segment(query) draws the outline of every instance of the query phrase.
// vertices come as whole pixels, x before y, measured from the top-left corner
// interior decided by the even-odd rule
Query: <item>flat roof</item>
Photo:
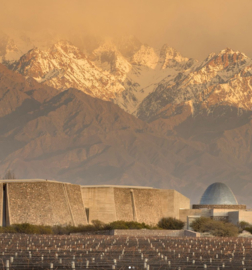
[[[47,182],[56,183],[73,184],[78,185],[82,187],[83,188],[106,188],[110,187],[115,188],[125,188],[142,189],[155,189],[152,187],[139,186],[117,185],[82,185],[73,183],[57,181],[57,180],[36,179],[2,179],[1,181],[0,179],[0,183],[14,183],[31,182]]]
[[[48,182],[57,183],[61,183],[72,184],[67,182],[62,182],[54,180],[40,179],[2,179],[1,181],[0,179],[0,183],[15,183],[30,182]]]
[[[110,187],[115,188],[126,188],[141,189],[155,189],[152,187],[139,186],[135,186],[119,185],[81,185],[81,187],[94,188],[106,188]]]

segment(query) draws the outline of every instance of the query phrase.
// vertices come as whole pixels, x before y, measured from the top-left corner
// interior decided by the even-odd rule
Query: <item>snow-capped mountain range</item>
[[[199,113],[204,109],[211,114],[216,106],[233,106],[241,110],[252,110],[252,63],[251,59],[241,52],[232,50],[228,48],[216,54],[210,54],[204,61],[193,66],[188,70],[184,72],[180,72],[173,80],[165,81],[160,82],[157,88],[147,97],[142,102],[138,108],[137,114],[139,118],[149,121],[161,111],[166,111],[167,116],[174,114],[175,106],[189,106],[192,114]]]
[[[252,64],[251,59],[241,52],[226,49],[216,54],[212,53],[202,62],[184,57],[178,52],[166,44],[159,50],[141,43],[133,37],[117,40],[107,39],[103,40],[88,54],[84,48],[79,48],[75,45],[67,41],[56,41],[40,45],[32,40],[24,37],[16,40],[5,35],[0,38],[0,61],[9,68],[27,77],[32,77],[37,81],[62,91],[72,87],[80,90],[96,98],[112,101],[126,111],[148,121],[165,110],[169,117],[174,114],[175,107],[179,105],[190,107],[192,115],[198,110],[204,108],[210,113],[216,104],[220,105],[231,105],[241,109],[252,110],[252,94],[251,90],[252,74]]]
[[[61,91],[72,87],[83,91],[91,96],[107,100],[114,98],[116,93],[121,92],[123,89],[122,85],[118,82],[117,78],[108,72],[103,71],[99,69],[76,47],[65,41],[61,41],[53,45],[48,49],[40,50],[42,49],[35,48],[29,51],[16,62],[8,67],[13,70],[18,72],[26,77],[31,77],[39,82],[55,88]]]
[[[167,44],[159,50],[142,43],[133,37],[116,39],[84,39],[65,41],[53,36],[50,40],[42,38],[10,37],[6,36],[0,37],[0,60],[5,65],[0,65],[0,90],[1,99],[0,123],[1,129],[0,144],[2,151],[0,157],[0,167],[2,172],[12,169],[21,177],[38,177],[93,184],[127,184],[174,188],[192,198],[196,198],[213,181],[224,181],[236,189],[241,202],[251,194],[252,158],[252,60],[241,52],[228,49],[209,54],[203,62],[185,57]]]

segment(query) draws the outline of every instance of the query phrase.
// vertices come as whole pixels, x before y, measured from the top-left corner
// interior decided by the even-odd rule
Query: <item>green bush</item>
[[[103,230],[105,225],[106,224],[99,220],[92,220],[92,223],[95,229],[99,230]]]
[[[9,226],[4,227],[0,227],[0,233],[17,233],[34,234],[53,234],[53,232],[52,227],[48,226],[38,225],[33,225],[26,223],[22,223],[24,224],[16,224]]]
[[[194,231],[199,232],[205,232],[205,225],[212,221],[212,219],[207,217],[202,217],[195,219],[190,225],[190,226]]]
[[[38,232],[37,226],[32,225],[28,223],[24,223],[22,224],[16,224],[12,225],[16,231],[18,233],[33,234],[39,233]]]
[[[53,234],[53,232],[52,227],[48,226],[38,225],[40,226],[36,226],[37,228],[37,232],[35,233],[40,234]]]
[[[159,221],[158,226],[159,227],[163,229],[174,230],[179,230],[183,229],[183,228],[185,224],[185,223],[175,218],[167,217],[169,218],[163,218]]]
[[[241,221],[240,223],[239,221],[239,228],[242,230],[246,229],[244,228],[250,227],[250,224],[249,223],[245,221]]]
[[[212,235],[222,237],[235,237],[238,235],[239,231],[238,227],[234,225],[231,223],[220,221],[218,221],[212,220],[210,223],[205,226],[206,230],[210,232]]]
[[[0,233],[17,233],[17,232],[14,227],[10,226],[6,226],[8,227],[0,227]]]
[[[245,230],[251,233],[252,235],[252,226],[251,225],[249,226],[244,228],[244,230]]]
[[[116,221],[112,222],[106,225],[105,228],[107,230],[122,229],[129,229],[125,221]]]
[[[52,228],[50,226],[36,225],[32,225],[28,223],[25,223],[21,224],[15,224],[11,226],[7,227],[5,228],[9,228],[6,230],[10,230],[10,227],[12,227],[17,233],[34,234],[53,234]]]
[[[105,225],[104,228],[104,229],[108,230],[121,229],[151,229],[151,226],[147,225],[144,223],[140,223],[132,221],[128,221],[118,220],[120,221],[115,221]]]
[[[127,221],[127,225],[129,229],[151,229],[152,227],[144,223],[141,223],[133,221],[129,221],[128,223]]]
[[[194,231],[201,232],[208,232],[213,235],[215,236],[222,237],[234,237],[238,235],[239,231],[238,227],[232,224],[227,222],[214,220],[210,218],[200,217],[202,218],[197,219],[190,224],[190,225]]]
[[[106,224],[98,220],[93,220],[92,223],[93,224],[75,226],[69,225],[63,226],[59,225],[53,226],[34,225],[27,223],[19,224],[15,224],[10,226],[4,227],[0,227],[0,233],[14,233],[37,234],[49,234],[64,235],[74,233],[80,233],[85,232],[105,230],[120,229],[153,229],[154,227],[149,226],[144,223],[140,223],[132,221],[129,222],[125,221],[116,221]]]
[[[67,226],[56,225],[52,227],[53,233],[54,234],[58,235],[62,235],[69,234],[69,231]]]

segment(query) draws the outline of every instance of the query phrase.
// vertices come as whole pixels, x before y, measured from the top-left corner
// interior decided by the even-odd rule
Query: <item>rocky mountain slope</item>
[[[252,164],[252,88],[252,63],[250,58],[240,52],[226,49],[216,54],[211,54],[202,62],[184,57],[178,52],[165,44],[161,50],[156,50],[133,39],[127,40],[123,40],[99,42],[87,54],[68,42],[57,42],[45,48],[34,48],[15,61],[4,62],[14,73],[3,66],[0,67],[0,88],[1,96],[0,123],[1,127],[0,142],[2,152],[0,156],[0,167],[3,172],[12,168],[19,177],[51,178],[80,183],[114,183],[142,185],[171,188],[175,188],[191,198],[196,202],[206,186],[214,181],[221,181],[230,185],[237,195],[240,203],[247,203],[252,206],[248,199],[251,192]]]
[[[137,116],[142,119],[149,121],[162,111],[162,113],[166,112],[168,117],[169,112],[167,111],[168,107],[185,106],[189,106],[193,115],[200,113],[203,109],[207,110],[208,114],[211,114],[216,106],[233,106],[243,110],[252,110],[252,92],[251,88],[252,82],[252,72],[251,74],[252,60],[242,53],[233,51],[227,48],[218,54],[211,54],[201,63],[195,66],[187,73],[179,73],[174,80],[162,83],[142,102],[138,109]]]
[[[236,122],[230,120],[229,129],[214,121],[212,127],[207,125],[204,129],[215,130],[214,137],[219,139],[215,141],[205,137],[205,141],[201,139],[191,139],[192,135],[188,136],[167,136],[155,127],[125,112],[113,103],[94,98],[78,90],[71,89],[61,92],[38,83],[34,80],[26,79],[0,65],[0,131],[0,169],[3,174],[10,168],[19,178],[37,178],[54,179],[83,184],[126,184],[152,186],[166,188],[173,188],[192,198],[195,203],[206,186],[213,181],[224,181],[234,189],[241,203],[248,203],[245,195],[251,192],[252,161],[251,154],[251,113],[244,114],[239,118],[235,118],[237,114],[230,115]],[[193,122],[189,117],[187,121],[177,127],[176,132],[183,134],[183,130],[198,130],[193,127]],[[203,126],[205,119],[198,119],[199,127]],[[207,139],[213,143],[206,143]]]
[[[76,89],[70,89],[59,93],[53,89],[43,86],[35,81],[30,82],[0,65],[1,82],[0,87],[1,98],[0,103],[1,110],[0,125],[1,129],[0,140],[1,153],[0,158],[0,168],[2,172],[12,169],[19,178],[29,177],[57,179],[85,184],[114,183],[152,185],[154,180],[157,186],[168,186],[177,187],[185,185],[182,181],[173,177],[170,173],[175,167],[175,161],[185,163],[185,158],[179,157],[176,153],[183,149],[184,156],[195,150],[195,146],[187,144],[182,140],[162,136],[157,133],[146,123],[125,112],[117,106],[112,103],[93,98]],[[169,185],[166,178],[170,178]]]

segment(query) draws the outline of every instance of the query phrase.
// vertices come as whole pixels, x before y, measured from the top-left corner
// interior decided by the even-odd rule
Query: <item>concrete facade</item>
[[[172,217],[179,218],[179,208],[190,208],[190,200],[175,190],[163,190],[151,188],[138,187],[102,186],[93,187],[83,186],[82,189],[82,194],[85,206],[88,210],[89,216],[88,218],[89,222],[97,219],[105,223],[117,220],[132,221],[143,222],[152,225],[156,225],[162,217]]]
[[[213,209],[205,208],[201,208],[199,209],[180,209],[180,220],[184,222],[185,222],[185,229],[190,229],[190,226],[191,222],[200,217],[208,217],[216,220],[227,221],[232,223],[237,226],[239,225],[239,222],[244,221],[249,223],[252,224],[252,210],[226,209],[228,208],[219,209],[221,208]]]
[[[125,189],[119,188],[114,188],[114,199],[116,214],[116,219],[119,220],[132,221],[136,221],[136,213],[134,203],[134,198],[130,188],[123,188]]]
[[[175,190],[165,190],[145,187],[123,186],[82,186],[54,181],[40,180],[32,179],[34,180],[0,180],[0,193],[2,226],[14,224],[27,223],[38,225],[75,225],[75,226],[88,224],[95,220],[99,220],[105,223],[112,222],[118,220],[143,222],[150,225],[155,225],[164,217],[170,217],[179,218],[180,210],[190,208],[190,200]]]
[[[104,221],[102,222],[108,223],[113,221],[116,220],[116,214],[114,196],[114,189],[109,187],[110,188],[96,187],[98,188],[92,187],[81,187],[82,196],[83,200],[86,210],[86,214],[88,222],[91,223],[92,220],[99,220]],[[101,216],[102,216],[102,220],[101,220]]]
[[[228,220],[233,223],[233,224],[237,226],[240,223],[238,222],[244,221],[249,223],[252,224],[252,210],[248,211],[244,210],[239,210],[241,211],[234,211],[226,213],[228,214]]]
[[[20,182],[22,181],[10,181],[4,184],[6,187],[6,193],[8,204],[6,204],[6,210],[8,218],[7,225],[22,223],[29,223],[37,225],[43,224],[44,225],[65,225],[69,224],[74,225],[83,224],[87,224],[84,206],[82,199],[80,186],[76,185],[60,183],[48,181]]]
[[[211,211],[208,209],[180,209],[179,214],[180,212],[179,219],[182,221],[186,223],[187,223],[187,217],[190,216],[199,216],[210,217],[211,215]]]

